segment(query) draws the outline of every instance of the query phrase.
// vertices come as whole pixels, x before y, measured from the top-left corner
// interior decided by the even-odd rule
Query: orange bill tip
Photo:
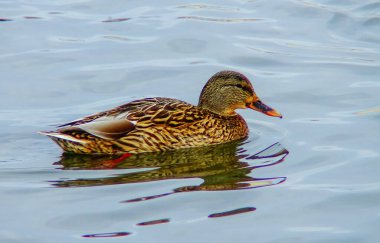
[[[281,118],[283,117],[282,114],[277,111],[273,109],[266,112],[262,112],[265,114],[269,116],[277,117]]]

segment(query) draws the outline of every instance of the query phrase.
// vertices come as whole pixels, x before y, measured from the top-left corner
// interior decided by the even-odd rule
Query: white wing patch
[[[119,138],[131,131],[134,130],[136,122],[133,122],[126,119],[115,119],[115,117],[102,117],[93,121],[75,126],[60,129],[59,131],[66,131],[71,130],[80,129],[95,136],[105,139],[114,140]]]

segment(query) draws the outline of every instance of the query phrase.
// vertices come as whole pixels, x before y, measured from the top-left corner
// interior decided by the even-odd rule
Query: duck
[[[248,125],[242,116],[238,114],[235,110],[248,108],[270,116],[283,118],[279,112],[263,103],[256,94],[250,80],[244,75],[235,71],[224,70],[216,73],[205,84],[199,97],[198,106],[177,99],[160,97],[138,99],[111,109],[84,117],[58,126],[56,131],[43,131],[39,133],[50,137],[65,153],[84,154],[136,154],[150,152],[156,152],[220,144],[246,139],[249,132]]]

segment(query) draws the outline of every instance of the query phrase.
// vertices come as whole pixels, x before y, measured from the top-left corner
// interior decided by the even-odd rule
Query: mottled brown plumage
[[[243,118],[234,111],[239,108],[251,108],[272,116],[281,116],[278,112],[263,104],[257,97],[249,80],[242,74],[231,71],[221,71],[214,75],[206,84],[201,93],[198,107],[179,100],[159,97],[136,100],[110,110],[102,112],[59,126],[59,130],[52,132],[41,132],[54,140],[65,152],[93,154],[94,153],[107,154],[126,153],[137,153],[161,151],[217,144],[245,138],[248,134],[248,127]]]

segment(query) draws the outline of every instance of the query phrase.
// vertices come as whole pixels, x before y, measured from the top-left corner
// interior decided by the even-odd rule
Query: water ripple
[[[177,17],[177,19],[186,19],[203,21],[210,22],[230,23],[235,23],[250,22],[254,22],[262,20],[263,19],[251,18],[233,18],[235,19],[229,18],[216,18],[197,16],[179,16],[181,17]]]
[[[205,4],[186,4],[188,5],[183,5],[176,7],[179,8],[197,10],[212,10],[216,11],[233,12],[239,12],[243,9],[230,6],[213,5]]]

